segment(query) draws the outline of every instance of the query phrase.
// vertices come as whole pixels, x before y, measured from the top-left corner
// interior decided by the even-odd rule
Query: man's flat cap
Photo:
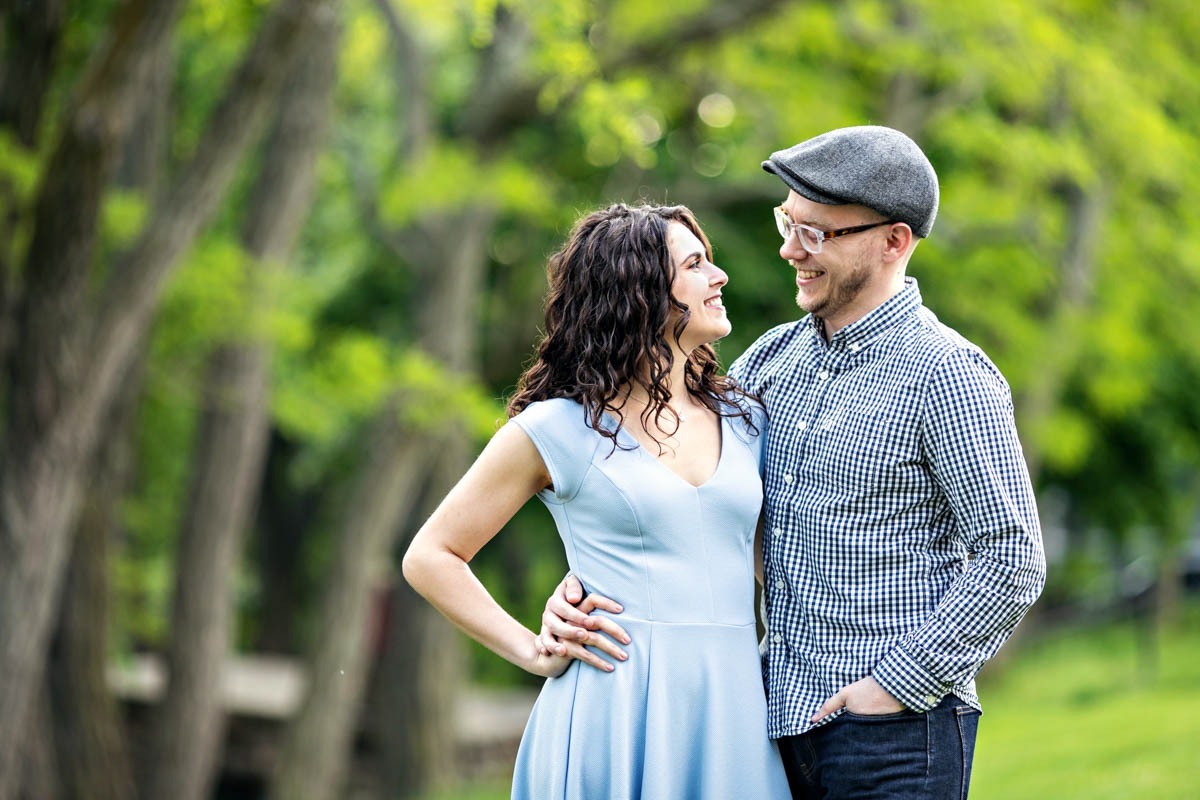
[[[902,132],[883,126],[858,126],[833,130],[772,154],[762,165],[765,170],[777,176],[794,191],[812,201],[828,205],[857,204],[868,207],[891,219],[907,223],[919,237],[926,237],[930,233],[936,216],[939,198],[938,180],[932,165],[917,144]]]

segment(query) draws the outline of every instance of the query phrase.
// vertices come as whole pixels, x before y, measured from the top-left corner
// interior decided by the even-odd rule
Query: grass
[[[1191,605],[1177,628],[1162,633],[1157,642],[1156,668],[1146,668],[1139,643],[1139,623],[1127,622],[1043,633],[1036,642],[1028,642],[1009,666],[993,677],[985,671],[979,682],[985,709],[980,725],[971,795],[974,800],[1070,799],[1146,798],[1178,800],[1200,797],[1200,606]]]
[[[464,786],[456,790],[449,790],[428,795],[422,800],[508,800],[510,796],[510,785],[509,781]]]
[[[1131,621],[1049,630],[1031,636],[1002,667],[988,667],[980,677],[980,693],[986,710],[980,723],[971,793],[972,800],[1200,800],[1200,604],[1191,603],[1179,625],[1158,637],[1156,665],[1148,669],[1138,640],[1143,629]],[[431,796],[425,800],[502,800],[508,797],[508,783],[468,786]]]

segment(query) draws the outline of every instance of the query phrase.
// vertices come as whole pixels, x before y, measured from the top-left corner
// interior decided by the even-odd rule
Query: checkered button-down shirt
[[[1003,643],[1040,592],[1046,573],[1035,500],[1015,428],[1008,385],[987,356],[924,309],[916,282],[909,278],[903,290],[865,317],[837,332],[827,344],[813,316],[769,330],[735,362],[729,373],[748,390],[760,396],[766,406],[764,572],[768,632],[763,644],[763,668],[768,690],[770,736],[802,734],[822,703],[844,686],[870,675],[909,709],[926,711],[951,692],[978,709],[973,676]]]

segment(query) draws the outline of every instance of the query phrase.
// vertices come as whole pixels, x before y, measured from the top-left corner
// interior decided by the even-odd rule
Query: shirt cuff
[[[895,647],[878,663],[872,673],[872,677],[890,694],[912,711],[925,712],[936,706],[949,691],[947,687],[901,647]]]

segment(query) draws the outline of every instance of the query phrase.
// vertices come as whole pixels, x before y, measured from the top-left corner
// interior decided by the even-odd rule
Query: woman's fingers
[[[564,646],[566,656],[579,660],[598,669],[609,672],[614,669],[613,664],[595,651],[599,650],[604,654],[616,661],[625,661],[628,657],[627,653],[618,646],[610,639],[597,633],[589,633],[589,638],[586,642],[564,641],[560,644]]]
[[[559,605],[553,597],[547,604],[542,616],[542,624],[555,637],[577,640],[581,639],[588,629],[597,629],[600,624],[600,617],[591,617],[586,613],[571,605]]]
[[[568,573],[558,587],[562,591],[563,599],[573,605],[577,605],[584,597],[584,592],[582,584],[575,575]]]
[[[620,604],[605,596],[593,593],[584,597],[581,584],[575,576],[569,574],[557,587],[546,603],[541,620],[542,624],[536,639],[537,650],[543,654],[574,658],[606,671],[611,671],[612,665],[587,647],[591,647],[616,660],[625,660],[628,656],[619,644],[629,644],[631,640],[623,628],[608,617],[590,613],[597,610],[618,614],[624,610]]]
[[[620,613],[624,610],[620,604],[602,595],[591,593],[582,602],[577,604],[578,610],[588,613],[597,609],[608,611],[612,613]]]
[[[540,655],[555,656],[561,656],[565,655],[565,648],[549,632],[543,624],[535,639],[535,645]]]
[[[604,616],[591,616],[590,619],[594,620],[595,624],[594,630],[604,633],[621,643],[627,645],[631,642],[631,638],[623,628],[611,618]]]

